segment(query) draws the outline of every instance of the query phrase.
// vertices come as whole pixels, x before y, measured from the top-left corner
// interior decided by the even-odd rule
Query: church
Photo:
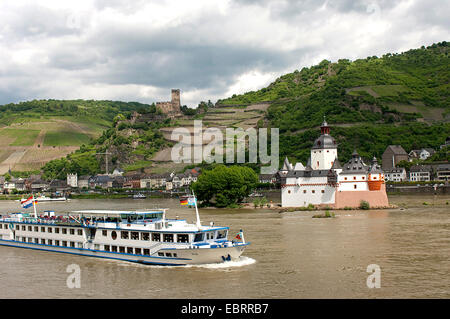
[[[321,136],[315,140],[306,167],[301,163],[291,164],[286,156],[282,169],[278,172],[281,178],[281,201],[282,207],[305,207],[310,205],[334,208],[358,208],[363,200],[368,202],[371,208],[389,207],[389,204],[385,186],[384,174],[374,156],[371,165],[366,165],[362,159],[356,151],[352,154],[352,158],[343,166],[339,163],[337,150],[338,146],[335,140],[330,134],[330,128],[325,120],[321,126]]]

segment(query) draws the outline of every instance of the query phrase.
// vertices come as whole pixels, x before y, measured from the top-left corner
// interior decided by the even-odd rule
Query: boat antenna
[[[192,189],[192,194],[194,198],[194,203],[196,211],[196,225],[200,230],[201,226],[201,223],[199,215],[199,213],[197,205],[197,201],[193,190]]]

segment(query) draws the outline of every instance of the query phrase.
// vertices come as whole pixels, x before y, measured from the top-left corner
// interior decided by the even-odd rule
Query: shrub
[[[370,208],[370,204],[366,201],[362,200],[360,203],[360,204],[359,208],[363,210],[369,210]]]

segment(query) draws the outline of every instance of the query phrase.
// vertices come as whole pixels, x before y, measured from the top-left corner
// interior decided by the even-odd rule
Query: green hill
[[[150,105],[133,102],[128,103],[116,101],[70,100],[35,100],[19,103],[12,103],[0,106],[0,174],[6,173],[10,169],[14,171],[33,171],[38,170],[49,161],[63,157],[102,135],[103,131],[111,127],[114,117],[120,113],[131,115],[132,111],[151,109]]]
[[[313,139],[319,135],[318,128],[325,116],[340,144],[340,159],[347,159],[355,147],[364,156],[370,157],[375,156],[380,157],[386,146],[390,144],[401,144],[406,149],[425,147],[438,148],[450,134],[449,120],[450,116],[449,90],[450,70],[449,44],[445,41],[425,48],[415,49],[399,54],[386,54],[381,57],[374,56],[354,61],[343,59],[333,62],[325,60],[317,65],[284,75],[265,88],[217,101],[219,105],[246,105],[263,102],[270,102],[267,114],[270,126],[280,128],[280,147],[281,157],[288,156],[306,162]]]

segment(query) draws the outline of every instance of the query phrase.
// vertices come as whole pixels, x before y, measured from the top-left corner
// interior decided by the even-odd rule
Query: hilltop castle
[[[279,172],[281,179],[281,199],[283,207],[304,207],[310,205],[321,205],[336,208],[350,207],[355,208],[359,207],[362,201],[368,202],[371,207],[385,207],[389,206],[384,179],[384,174],[377,162],[377,158],[373,158],[371,165],[366,165],[356,151],[352,154],[352,158],[342,167],[338,160],[336,140],[330,135],[330,128],[325,120],[321,127],[321,136],[315,140],[306,168],[302,163],[298,163],[293,166],[286,157],[283,167]]]
[[[174,116],[181,115],[181,111],[180,106],[181,108],[180,95],[180,90],[178,89],[172,89],[171,94],[171,101],[165,102],[156,102],[156,107],[160,109],[163,113],[167,114],[170,116]]]

